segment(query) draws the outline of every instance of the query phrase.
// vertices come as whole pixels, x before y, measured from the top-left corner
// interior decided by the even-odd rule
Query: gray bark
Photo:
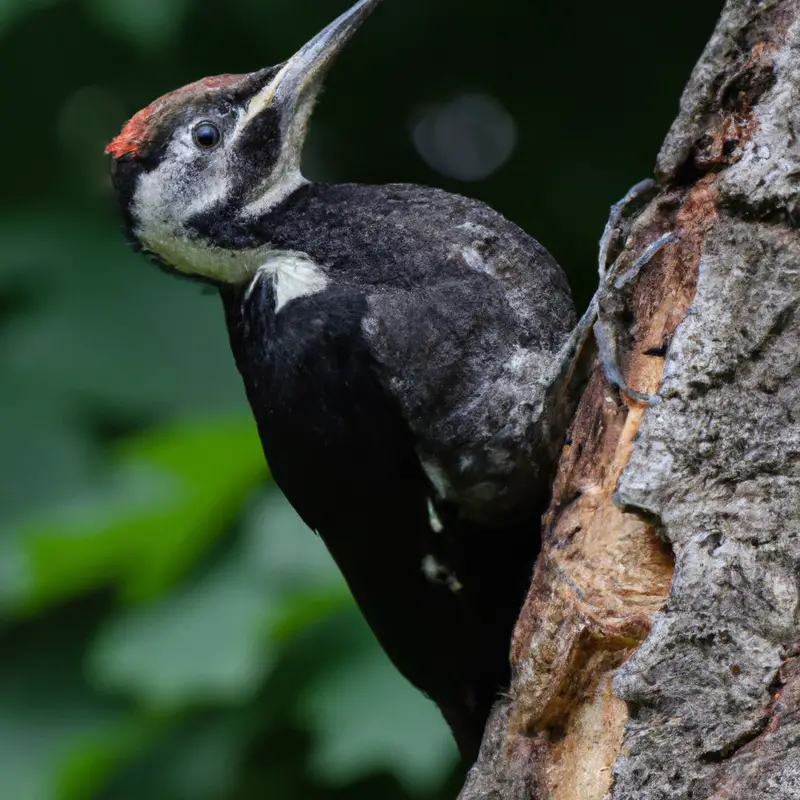
[[[515,678],[509,698],[490,720],[480,760],[469,775],[461,800],[646,800],[800,798],[800,235],[798,224],[800,174],[800,0],[729,0],[714,34],[691,79],[657,162],[658,193],[621,222],[612,255],[622,275],[606,313],[626,321],[617,338],[628,386],[659,395],[660,403],[648,406],[612,389],[596,368],[584,394],[560,461],[540,557],[511,648]],[[675,238],[635,275],[624,272],[649,245],[668,232]]]

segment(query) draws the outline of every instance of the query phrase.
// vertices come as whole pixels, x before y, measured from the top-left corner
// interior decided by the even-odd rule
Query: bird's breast
[[[255,280],[247,290],[223,292],[231,344],[258,427],[265,454],[276,479],[292,501],[301,496],[303,505],[313,505],[315,517],[337,515],[344,504],[357,502],[396,479],[415,457],[411,437],[397,408],[378,382],[361,326],[368,307],[363,295],[353,288],[328,285],[313,292],[303,291],[282,303],[278,296],[281,278],[266,274],[262,280]],[[300,290],[308,289],[310,282],[296,275],[307,267],[291,264],[296,273],[283,276],[284,286],[297,279]]]

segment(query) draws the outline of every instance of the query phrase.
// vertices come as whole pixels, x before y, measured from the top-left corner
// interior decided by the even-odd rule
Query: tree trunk
[[[461,800],[615,800],[800,798],[800,423],[800,233],[797,229],[800,164],[800,0],[729,0],[714,34],[691,79],[657,163],[658,188],[638,211],[620,220],[611,251],[618,276],[605,305],[628,386],[659,396],[656,403],[637,402],[610,386],[595,366],[562,454],[544,527],[544,544],[511,649],[515,677],[508,702],[497,708],[488,727],[480,759],[469,775]],[[632,267],[643,252],[666,233],[674,237],[640,269]]]

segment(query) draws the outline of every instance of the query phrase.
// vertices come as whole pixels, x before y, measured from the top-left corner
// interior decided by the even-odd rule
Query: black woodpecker
[[[210,77],[167,94],[133,117],[107,149],[128,233],[136,245],[166,270],[216,286],[222,299],[231,345],[273,477],[305,522],[323,538],[379,642],[400,671],[440,707],[466,760],[475,759],[489,710],[509,682],[509,643],[539,549],[539,521],[569,410],[562,399],[564,351],[576,321],[568,284],[556,261],[529,235],[480,202],[418,185],[332,185],[307,182],[300,170],[301,151],[313,105],[331,62],[380,0],[360,0],[285,63],[249,74]]]

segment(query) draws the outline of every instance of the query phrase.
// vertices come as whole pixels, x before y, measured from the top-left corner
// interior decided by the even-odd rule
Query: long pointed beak
[[[321,86],[322,80],[336,57],[365,20],[382,0],[360,0],[355,5],[328,26],[285,63],[273,80],[252,98],[245,114],[238,125],[240,129],[244,127],[264,110],[270,106],[297,107],[305,100],[312,100]]]

